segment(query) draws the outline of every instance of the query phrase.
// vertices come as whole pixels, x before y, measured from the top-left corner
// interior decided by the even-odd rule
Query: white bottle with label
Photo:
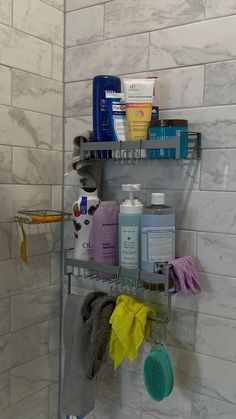
[[[175,212],[172,208],[165,205],[165,193],[152,193],[151,202],[151,206],[144,208],[144,210],[141,219],[141,270],[154,273],[160,273],[168,261],[175,259]]]
[[[140,222],[141,216],[143,209],[143,205],[138,199],[134,199],[133,193],[140,190],[140,184],[129,184],[127,185],[122,185],[122,190],[129,192],[129,199],[124,200],[124,202],[120,205],[119,224],[119,244],[120,266],[130,269],[139,269],[140,265]]]
[[[73,203],[72,211],[74,227],[74,258],[86,261],[93,260],[93,239],[92,232],[93,216],[95,212],[99,205],[99,200],[97,194],[97,189],[91,188],[85,188],[81,190],[81,195],[77,201]],[[82,270],[75,269],[74,270],[74,275],[83,274]]]

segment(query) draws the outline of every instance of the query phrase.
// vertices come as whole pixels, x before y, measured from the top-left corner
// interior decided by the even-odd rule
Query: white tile
[[[1,281],[0,298],[6,297],[27,291],[47,286],[50,282],[50,255],[41,255],[37,256],[31,256],[27,264],[25,264],[19,259],[11,259],[3,261],[0,261],[0,264],[2,275]]]
[[[50,77],[52,68],[52,48],[50,44],[44,41],[24,33],[8,26],[0,24],[0,62],[5,65],[17,68],[38,74]]]
[[[65,77],[66,81],[72,81],[87,80],[98,74],[106,74],[109,66],[109,74],[121,74],[133,72],[134,67],[137,72],[147,70],[148,60],[148,55],[149,37],[147,33],[137,35],[109,40],[102,41],[76,47],[66,49],[66,58]],[[141,44],[143,48],[139,48]]]
[[[60,185],[52,185],[52,208],[53,210],[57,210],[61,211],[62,209],[62,186]]]
[[[236,205],[236,194],[232,192],[197,191],[166,191],[166,202],[174,208],[176,213],[176,225],[177,229],[213,232],[236,234],[236,228],[235,209]],[[186,242],[186,251],[188,246]]]
[[[49,342],[49,322],[45,322],[38,325],[13,333],[0,337],[0,345],[1,349],[0,358],[0,371],[2,372],[25,363],[42,355],[48,352]]]
[[[211,0],[206,0],[205,11],[205,18],[207,19],[224,16],[236,14],[236,1],[234,0],[226,0],[228,1],[222,0],[217,0],[219,1]]]
[[[145,414],[153,417],[160,418],[171,417],[175,413],[177,419],[190,419],[191,403],[191,392],[174,387],[172,394],[164,401],[157,403],[151,400],[150,396],[148,394],[144,385],[143,376],[134,372],[121,369],[116,373],[114,373],[112,365],[102,370],[98,379],[97,392],[99,397],[105,397],[118,403],[123,404],[139,411],[143,414],[142,419],[145,418]]]
[[[38,150],[26,148],[15,148],[14,146],[13,150],[12,173],[13,179],[15,183],[34,184],[62,184],[62,154],[60,151],[56,151]]]
[[[96,402],[95,408],[87,417],[87,419],[102,419],[106,417],[106,418],[113,419],[141,419],[141,413],[124,405],[120,405],[108,400],[104,399],[100,398],[102,399],[97,399]]]
[[[50,417],[58,412],[58,405],[59,389],[59,385],[56,383],[49,387],[49,413]]]
[[[172,360],[175,367],[175,373],[176,385],[186,389],[232,403],[235,403],[236,397],[234,389],[235,376],[236,372],[236,364],[231,362],[211,357],[193,352],[171,347]]]
[[[1,126],[0,139],[1,144],[21,146],[50,149],[51,147],[51,116],[23,110],[12,107],[0,106],[0,122]]]
[[[183,230],[176,230],[176,257],[180,257],[186,255],[191,255],[192,257],[196,257],[196,253],[197,233],[195,232]]]
[[[58,376],[58,367],[59,365],[58,352],[53,352],[48,354],[27,363],[21,366],[15,368],[11,370],[11,383],[10,387],[11,393],[11,401],[14,403],[34,393],[38,390],[42,389],[47,386],[53,384],[57,382]]]
[[[161,109],[184,108],[182,107],[201,106],[203,103],[203,95],[204,73],[204,66],[197,66],[195,67],[188,67],[179,69],[165,70],[159,71],[158,73],[156,93],[157,101]]]
[[[60,81],[63,81],[63,67],[64,53],[63,48],[60,47],[56,45],[53,45],[53,79]]]
[[[175,26],[204,19],[204,4],[203,0],[191,0],[187,2],[183,2],[180,0],[168,0],[164,2],[158,2],[154,0],[147,0],[144,2],[141,0],[115,0],[117,1],[105,3],[105,36],[109,38],[119,36],[155,30],[168,27]]]
[[[0,412],[1,415],[3,415],[2,418],[7,419],[17,418],[18,419],[33,419],[31,418],[40,419],[48,419],[48,389],[44,389],[39,391],[35,394],[27,398],[12,405]]]
[[[98,41],[103,39],[103,27],[104,7],[101,5],[100,5],[71,12],[66,14],[66,46],[73,46],[82,44],[92,42]]]
[[[90,136],[89,135],[89,132],[92,131],[92,117],[90,116],[86,116],[82,117],[79,117],[65,118],[65,151],[73,151],[74,146],[73,145],[73,140],[75,136],[82,135],[86,137]]]
[[[53,115],[52,120],[52,149],[54,150],[58,150],[62,151],[63,147],[63,119],[60,117],[54,117]]]
[[[236,125],[236,106],[227,106],[223,106],[182,109],[164,111],[160,111],[161,118],[177,118],[188,119],[190,131],[202,132],[202,148],[226,148],[235,147]]]
[[[200,189],[205,190],[232,191],[236,191],[236,168],[235,164],[236,154],[236,150],[224,149],[226,150],[205,150],[202,154],[202,163],[201,176]]]
[[[12,0],[0,0],[0,19],[1,23],[8,24],[6,25],[11,25],[12,13]]]
[[[186,25],[174,28],[160,30],[151,33],[150,60],[149,67],[150,70],[206,63],[230,59],[236,57],[236,46],[233,40],[236,35],[236,16]]]
[[[49,350],[50,352],[55,350],[58,349],[59,349],[60,343],[60,318],[56,318],[49,321],[50,325],[49,345]]]
[[[36,324],[41,322],[46,321],[59,316],[59,307],[60,303],[59,296],[59,285],[53,285],[41,289],[33,290],[20,294],[16,295],[12,297],[12,307],[11,328],[13,331]]]
[[[186,349],[192,350],[194,349],[195,329],[195,314],[194,312],[175,309],[172,309],[171,320],[167,328],[167,337],[166,342],[171,345],[172,345]]]
[[[37,209],[46,209],[50,208],[51,204],[51,188],[48,186],[41,186],[33,185],[35,186],[23,185],[0,185],[0,194],[3,205],[0,206],[0,221],[12,221],[18,210]]]
[[[0,183],[10,183],[12,179],[11,176],[11,166],[12,162],[11,147],[5,146],[0,146]]]
[[[63,100],[63,87],[61,82],[52,80],[17,70],[13,70],[12,75],[12,99],[13,105],[21,108],[28,109],[34,111],[46,113],[58,116],[62,116]]]
[[[214,273],[220,275],[233,276],[235,275],[236,265],[235,253],[236,251],[236,235],[231,235],[208,233],[198,233],[197,252],[200,270],[210,273]]]
[[[192,403],[192,419],[234,419],[236,415],[236,406],[233,404],[218,400],[199,394],[194,393]]]
[[[22,0],[20,1],[14,1],[13,6],[13,26],[18,29],[45,40],[56,44],[63,45],[63,26],[64,22],[63,13],[55,8],[51,7],[44,3],[39,0]]]
[[[92,115],[92,81],[81,81],[83,82],[69,83],[65,84],[65,116],[75,116]]]
[[[9,372],[5,372],[7,373],[0,374],[0,405],[2,409],[3,409],[9,405],[10,401],[10,390],[9,392],[10,381]]]
[[[1,223],[0,226],[0,259],[8,259],[11,257],[12,237],[12,227],[11,223]]]
[[[52,5],[57,8],[63,11],[64,11],[64,4],[66,0],[52,0]]]
[[[210,274],[200,273],[200,280],[204,291],[199,295],[197,308],[198,312],[213,315],[225,317],[236,320],[236,278],[226,277],[222,275],[214,275]]]
[[[0,301],[0,335],[3,335],[8,333],[10,328],[10,298],[1,298]],[[1,395],[1,390],[0,389],[0,393]],[[1,396],[0,395],[0,398],[1,400]],[[1,385],[0,387],[1,389]]]
[[[140,183],[142,188],[152,188],[156,190],[171,189],[198,189],[199,185],[199,178],[200,166],[198,161],[186,161],[182,160],[178,161],[170,160],[167,162],[163,160],[155,161],[157,160],[148,160],[137,163],[139,165],[129,165],[125,164],[121,167],[111,162],[105,163],[103,166],[103,182],[105,186],[116,186],[120,188],[122,183]]]
[[[236,65],[236,61],[235,60],[228,62],[223,62],[205,65],[205,76],[204,97],[204,101],[205,105],[213,105],[232,104],[236,104],[236,83],[235,79]],[[224,75],[223,80],[222,79],[222,74]]]
[[[51,276],[50,283],[52,284],[56,284],[60,283],[61,269],[61,256],[60,252],[55,252],[51,253]]]
[[[224,359],[229,361],[236,362],[235,344],[236,346],[236,321],[234,320],[217,317],[210,316],[203,314],[198,314],[196,324],[195,351],[211,356]]]
[[[3,104],[11,104],[11,72],[10,68],[2,66],[0,66],[0,103]]]
[[[102,3],[104,3],[110,0],[65,0],[66,4],[66,11],[69,11],[78,9],[86,7],[91,6]]]

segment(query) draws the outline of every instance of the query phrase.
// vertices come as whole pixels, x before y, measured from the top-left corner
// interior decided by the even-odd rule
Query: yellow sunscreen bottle
[[[151,120],[152,111],[153,95],[154,88],[155,78],[149,78],[147,79],[123,79],[125,92],[125,102],[126,110],[127,126],[127,130],[128,140],[147,140],[149,124]]]

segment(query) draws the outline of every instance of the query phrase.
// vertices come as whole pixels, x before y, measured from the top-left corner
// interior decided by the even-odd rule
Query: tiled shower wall
[[[91,79],[95,74],[140,75],[158,74],[156,91],[162,117],[177,118],[188,118],[191,129],[201,131],[203,135],[203,150],[201,162],[148,161],[136,167],[127,166],[120,168],[108,162],[104,168],[103,181],[103,197],[121,199],[120,184],[130,182],[140,182],[143,188],[140,195],[143,200],[149,201],[151,190],[159,190],[167,192],[167,201],[175,207],[177,215],[177,255],[190,254],[197,258],[204,293],[198,298],[177,296],[174,300],[173,318],[166,335],[176,369],[176,384],[172,395],[163,403],[153,403],[147,395],[142,382],[142,359],[147,347],[134,365],[126,365],[115,374],[109,364],[105,366],[98,383],[98,400],[95,412],[88,418],[129,419],[175,418],[180,419],[232,419],[236,417],[236,396],[235,392],[236,360],[235,346],[236,342],[236,169],[236,84],[235,80],[236,64],[236,1],[214,0],[170,0],[166,1],[152,0],[66,0],[66,75],[65,119],[66,149],[70,157],[73,136],[91,128]],[[77,179],[72,177],[67,182],[77,185]]]
[[[0,0],[0,7],[0,197],[1,201],[0,212],[0,419],[57,419],[59,322],[60,224],[27,228],[29,260],[27,264],[22,263],[19,257],[19,235],[16,223],[12,222],[16,211],[22,209],[39,209],[61,208],[62,160],[63,68],[64,0]]]

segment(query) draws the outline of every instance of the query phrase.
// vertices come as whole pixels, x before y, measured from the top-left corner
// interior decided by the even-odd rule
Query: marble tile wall
[[[145,202],[149,202],[151,192],[156,190],[165,192],[169,203],[175,207],[177,218],[177,231],[176,238],[177,256],[189,253],[197,258],[200,276],[204,291],[198,298],[176,295],[173,299],[173,319],[167,330],[167,341],[171,351],[176,371],[176,383],[173,394],[161,404],[153,403],[146,394],[141,374],[142,359],[151,346],[145,345],[138,362],[131,366],[126,364],[115,374],[110,364],[105,365],[99,379],[96,409],[90,414],[89,419],[134,419],[175,419],[232,419],[236,417],[236,401],[234,388],[236,369],[235,349],[236,335],[236,169],[235,139],[236,135],[236,45],[234,41],[236,33],[236,0],[191,0],[187,1],[171,0],[163,2],[152,0],[66,0],[65,75],[65,144],[67,168],[73,146],[73,137],[87,132],[92,126],[92,106],[91,83],[93,76],[104,73],[137,77],[158,75],[156,94],[163,118],[181,118],[189,120],[190,129],[202,132],[202,162],[164,162],[146,161],[135,167],[117,167],[108,161],[103,167],[102,198],[122,200],[124,196],[119,186],[125,182],[141,182],[142,188],[139,197]],[[66,182],[65,204],[69,208],[78,191],[77,178],[70,173]],[[6,109],[8,104],[4,102],[2,106]],[[25,68],[19,68],[19,72],[24,72]]]
[[[23,263],[20,258],[20,230],[13,221],[15,213],[21,209],[62,209],[63,135],[63,63],[64,41],[64,0],[0,0],[0,190],[0,374],[0,419],[50,419],[58,414],[58,377],[59,319],[60,299],[59,292],[60,270],[60,225],[34,226],[26,227],[29,259],[28,263]]]

